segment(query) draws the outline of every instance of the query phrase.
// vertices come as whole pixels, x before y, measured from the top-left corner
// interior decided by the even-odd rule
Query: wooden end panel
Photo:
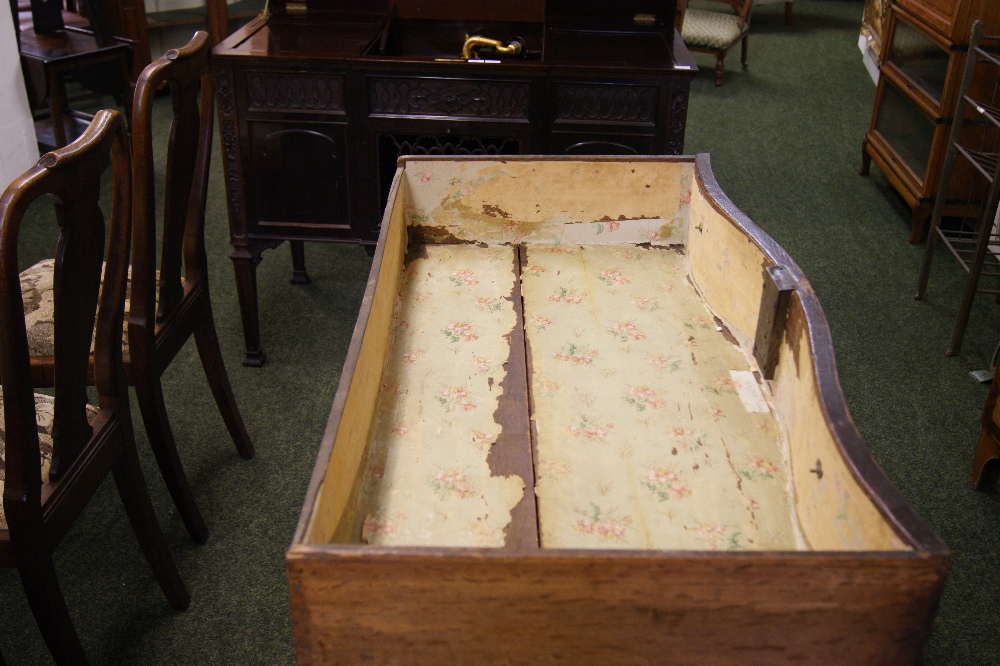
[[[773,265],[747,232],[739,227],[707,188],[699,169],[699,177],[692,190],[688,239],[688,247],[691,279],[715,314],[728,324],[737,338],[748,346],[754,340],[764,287],[763,270]]]
[[[405,180],[397,174],[391,208],[384,218],[383,238],[378,242],[382,251],[376,255],[345,367],[324,439],[333,443],[326,459],[323,446],[316,466],[324,466],[323,479],[318,492],[306,496],[307,507],[312,503],[312,514],[305,543],[353,542],[357,540],[364,515],[357,515],[362,474],[390,338],[392,313],[398,294],[407,243],[407,232],[403,213],[406,199]],[[349,386],[345,395],[341,395],[344,386]]]
[[[865,444],[851,423],[845,406],[840,425],[834,423],[821,394],[816,371],[816,363],[832,363],[832,349],[815,344],[802,300],[816,297],[796,291],[789,302],[788,313],[772,387],[777,409],[784,425],[789,442],[795,505],[801,529],[810,547],[815,550],[899,550],[913,547],[901,539],[893,525],[871,499],[879,490],[863,482],[840,440],[846,435],[853,438],[853,448],[870,461],[870,455]],[[887,490],[890,483],[879,474]]]
[[[670,663],[743,664],[751,654],[770,664],[799,663],[903,664],[917,662],[929,631],[944,575],[940,562],[914,556],[762,554],[701,553],[622,556],[565,555],[497,558],[480,552],[448,551],[392,553],[357,550],[346,552],[293,549],[288,562],[299,663],[662,663],[668,654]]]

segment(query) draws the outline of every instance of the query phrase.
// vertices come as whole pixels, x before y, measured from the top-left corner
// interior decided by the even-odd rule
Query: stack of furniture
[[[0,567],[17,568],[34,617],[57,664],[84,664],[87,660],[61,590],[53,557],[55,549],[107,476],[112,474],[129,520],[156,579],[171,606],[182,611],[191,599],[166,547],[143,476],[135,446],[122,353],[122,339],[130,233],[130,153],[125,123],[116,111],[101,110],[78,141],[46,156],[8,187],[0,200],[0,373],[3,383],[0,441],[4,465],[0,519]],[[47,194],[58,202],[56,218],[60,228],[53,316],[48,326],[56,332],[53,396],[34,392],[39,374],[31,361],[24,310],[34,294],[23,296],[17,261],[18,236],[25,211],[32,202]],[[110,169],[112,177],[112,201],[107,225],[100,205],[101,175]],[[92,374],[100,406],[88,405],[88,374]]]
[[[112,467],[134,529],[170,603],[182,610],[190,599],[166,551],[135,455],[127,386],[133,384],[149,441],[166,485],[193,540],[204,542],[210,533],[186,477],[169,423],[160,378],[185,343],[193,336],[214,397],[240,456],[250,459],[255,453],[233,396],[218,342],[209,295],[204,229],[214,105],[208,33],[198,31],[188,45],[166,54],[144,70],[136,86],[130,146],[125,123],[115,111],[101,110],[79,141],[46,156],[7,189],[0,204],[0,355],[4,391],[0,396],[0,462],[3,509],[0,513],[0,566],[18,566],[33,610],[52,653],[61,664],[86,662],[58,588],[51,560],[52,549]],[[27,205],[44,193],[53,196],[61,231],[55,256],[18,273],[17,230]],[[169,88],[174,113],[166,153],[167,173],[162,217],[157,225],[152,131],[154,94]],[[110,227],[106,230],[99,202],[101,174],[113,165]],[[88,383],[97,389],[99,408],[88,405]],[[54,397],[30,394],[36,387],[54,387]],[[103,238],[108,237],[107,266],[102,275]],[[91,344],[97,307],[97,325],[93,350]],[[127,265],[132,242],[132,266]]]
[[[934,203],[947,149],[952,110],[957,102],[971,27],[974,20],[982,19],[986,34],[1000,34],[1000,3],[993,0],[894,0],[890,6],[879,62],[880,74],[870,126],[863,143],[862,175],[867,175],[871,161],[875,162],[912,210],[911,243],[920,242]],[[943,193],[944,197],[960,196],[968,171],[957,167]],[[945,215],[954,214],[946,205]]]
[[[209,33],[213,47],[228,35],[230,19],[245,20],[259,14],[265,5],[265,0],[238,0],[228,3],[224,0],[205,0],[192,7],[182,7],[149,11],[144,0],[104,0],[103,7],[115,32],[131,40],[134,44],[134,56],[132,66],[133,78],[137,78],[148,64],[158,56],[155,35],[151,40],[150,31],[189,26],[193,29],[202,28]],[[188,41],[186,36],[181,43]]]
[[[367,2],[360,0],[273,0],[270,14],[250,22],[216,47],[214,61],[233,253],[246,345],[246,365],[261,365],[266,358],[260,346],[255,271],[264,250],[292,240],[295,281],[306,281],[302,241],[345,241],[374,245],[398,156],[412,154],[679,154],[683,148],[689,85],[697,67],[674,29],[674,0],[636,0],[620,3],[526,0],[488,4],[419,0]],[[486,46],[470,61],[461,56],[467,35],[497,40],[503,45],[519,40],[525,48],[510,56]]]
[[[939,237],[968,274],[956,324],[945,355],[951,356],[959,351],[976,292],[1000,295],[994,279],[988,287],[979,287],[981,277],[1000,278],[1000,261],[995,254],[1000,243],[1000,234],[995,226],[1000,198],[1000,36],[982,36],[983,23],[977,20],[973,28],[942,173],[940,192],[951,182],[948,198],[940,196],[936,199],[916,296],[919,300],[925,295],[936,242]],[[954,179],[954,173],[965,173],[960,183]],[[956,212],[948,219],[944,219],[946,209]]]
[[[108,94],[113,96],[128,118],[132,91],[130,85],[130,65],[132,58],[132,41],[115,35],[100,3],[86,2],[83,9],[90,18],[67,11],[60,11],[47,18],[35,5],[25,21],[18,21],[18,41],[23,72],[30,105],[34,111],[36,136],[41,150],[49,150],[65,146],[82,134],[92,119],[92,114],[71,107],[66,87],[69,81],[79,84],[86,92],[83,97]]]
[[[170,427],[160,377],[187,341],[194,336],[210,387],[240,455],[249,459],[255,453],[234,399],[218,343],[210,301],[204,236],[205,204],[211,149],[214,99],[209,65],[210,49],[208,34],[199,30],[189,44],[148,66],[137,83],[132,133],[133,170],[132,175],[134,197],[132,223],[134,241],[124,363],[160,470],[189,533],[197,541],[206,541],[209,531],[190,489]],[[57,369],[51,325],[52,315],[47,309],[54,283],[54,260],[44,260],[22,272],[22,281],[31,286],[24,314],[29,318],[29,345],[38,385],[51,385]],[[154,94],[161,89],[170,89],[174,114],[167,152],[167,173],[159,235],[153,166],[152,119]]]

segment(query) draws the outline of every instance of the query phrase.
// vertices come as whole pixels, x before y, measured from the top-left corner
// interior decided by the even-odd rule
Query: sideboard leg
[[[258,297],[256,277],[256,268],[259,259],[255,261],[252,257],[234,253],[231,257],[234,264],[237,290],[246,349],[246,353],[243,365],[253,367],[259,367],[263,365],[266,359],[266,355],[261,348],[260,343],[258,303]]]
[[[297,240],[289,240],[290,244],[293,268],[291,284],[310,284],[311,280],[306,272],[304,248],[304,242]]]

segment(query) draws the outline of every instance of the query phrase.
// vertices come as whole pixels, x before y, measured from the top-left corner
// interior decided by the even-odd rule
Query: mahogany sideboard
[[[260,343],[256,272],[263,251],[291,240],[294,282],[308,282],[302,244],[307,241],[348,242],[374,246],[397,159],[404,155],[602,154],[623,155],[680,154],[683,150],[689,87],[697,68],[673,27],[674,0],[631,0],[621,3],[520,0],[488,4],[433,0],[288,2],[272,0],[270,13],[259,16],[215,47],[214,60],[221,141],[234,265],[246,347],[245,365],[261,366],[266,358]],[[460,58],[466,34],[522,44],[521,53],[511,59],[486,47],[472,61]]]

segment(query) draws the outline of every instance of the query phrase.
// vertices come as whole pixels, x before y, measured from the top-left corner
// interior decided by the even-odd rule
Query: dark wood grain
[[[549,552],[514,557],[487,551],[416,549],[327,549],[296,546],[289,552],[289,583],[296,626],[298,663],[714,663],[820,663],[901,664],[918,662],[945,574],[940,561],[903,553],[860,559],[857,554]]]
[[[519,247],[515,253],[512,268],[515,278],[510,298],[516,314],[516,322],[508,337],[511,351],[504,366],[505,376],[499,385],[502,392],[493,418],[502,428],[501,434],[491,448],[487,459],[492,475],[497,476],[518,475],[525,484],[523,497],[511,512],[511,520],[505,529],[505,547],[509,549],[538,549],[539,540],[534,483],[533,445],[528,404],[529,377],[527,373],[522,299],[521,295]]]

